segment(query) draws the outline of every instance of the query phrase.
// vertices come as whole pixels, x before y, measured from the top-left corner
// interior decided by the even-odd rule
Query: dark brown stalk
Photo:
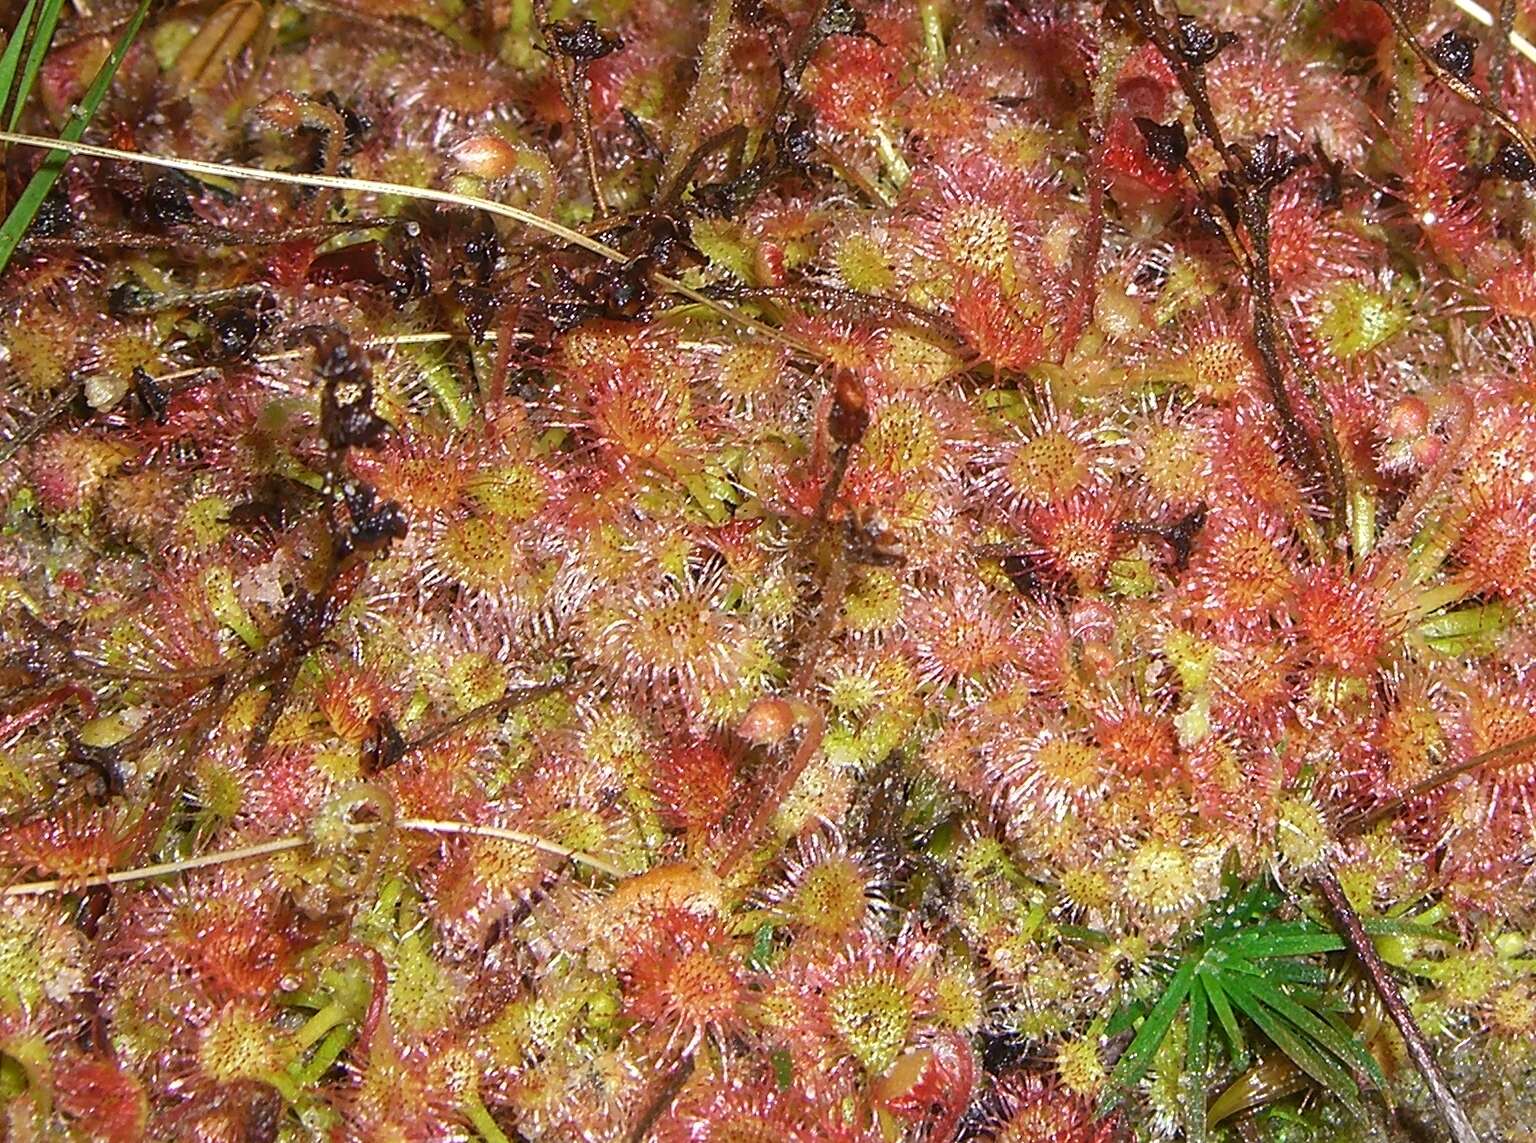
[[[1347,496],[1341,455],[1328,410],[1309,368],[1300,369],[1301,379],[1324,439],[1320,450],[1298,418],[1288,393],[1282,343],[1294,366],[1303,364],[1290,339],[1290,335],[1275,309],[1269,258],[1269,194],[1279,182],[1256,183],[1249,169],[1250,156],[1224,138],[1210,102],[1202,64],[1192,64],[1180,48],[1176,32],[1150,0],[1131,0],[1131,15],[1138,29],[1158,50],[1172,70],[1191,107],[1197,129],[1219,155],[1226,169],[1224,178],[1234,194],[1238,217],[1249,243],[1245,258],[1237,253],[1241,246],[1222,218],[1222,208],[1213,195],[1203,190],[1206,208],[1226,236],[1248,283],[1255,339],[1287,459],[1306,481],[1325,492],[1328,510],[1327,528],[1335,532],[1345,519]]]
[[[1105,142],[1103,124],[1095,113],[1090,128],[1090,143],[1085,172],[1088,214],[1086,224],[1074,238],[1071,260],[1073,279],[1073,293],[1062,328],[1060,361],[1064,362],[1073,352],[1093,312],[1097,294],[1097,264],[1102,247],[1106,224],[1105,195],[1106,185],[1103,170],[1103,158]]]
[[[1504,106],[1503,93],[1505,77],[1507,73],[1508,54],[1515,10],[1515,0],[1500,0],[1497,10],[1494,31],[1494,40],[1488,71],[1489,98],[1493,105],[1501,110]]]
[[[869,415],[862,386],[852,374],[840,373],[834,381],[832,409],[828,418],[828,431],[835,443],[830,473],[821,490],[807,543],[814,557],[819,599],[814,611],[791,632],[789,646],[798,650],[798,662],[787,691],[801,703],[801,737],[794,754],[756,806],[745,827],[717,870],[723,878],[744,858],[819,749],[825,725],[821,711],[807,698],[813,687],[815,667],[833,633],[850,577],[847,545],[842,534],[828,536],[831,513],[846,474],[852,452],[867,426]]]
[[[80,395],[80,386],[75,386],[55,399],[36,414],[14,437],[0,445],[0,464],[6,463],[22,448],[39,435],[61,416],[68,412]]]
[[[710,296],[728,300],[777,299],[803,299],[834,309],[850,309],[862,316],[874,316],[887,323],[903,323],[913,325],[944,338],[963,353],[966,349],[964,336],[945,315],[901,300],[872,295],[841,287],[811,283],[754,287],[748,286],[729,286],[715,287],[706,291]]]
[[[1408,790],[1356,819],[1345,823],[1342,831],[1345,836],[1360,834],[1399,811],[1404,805],[1435,791],[1461,775],[1481,769],[1492,770],[1518,762],[1526,752],[1536,750],[1536,735],[1529,735],[1483,752],[1453,766],[1446,768],[1416,784]]]
[[[590,94],[586,61],[571,58],[556,48],[553,42],[547,0],[533,0],[537,21],[543,33],[562,94],[571,116],[582,161],[593,202],[594,211],[599,219],[608,217],[609,209],[603,194],[591,124]]]
[[[1467,81],[1450,72],[1419,40],[1397,0],[1376,0],[1390,19],[1398,36],[1437,80],[1465,101],[1477,107],[1512,138],[1531,158],[1536,158],[1536,148],[1517,122],[1486,94]]]
[[[430,728],[405,745],[407,755],[426,748],[460,730],[510,711],[520,706],[564,689],[573,682],[568,677],[550,682],[514,688],[499,698],[482,704]]]
[[[640,1113],[626,1136],[626,1143],[645,1143],[657,1122],[670,1106],[694,1070],[695,1062],[693,1054],[689,1051],[659,1078],[654,1093],[645,1103]]]
[[[1478,1135],[1460,1105],[1389,971],[1331,869],[1324,868],[1313,875],[1312,881],[1322,896],[1337,930],[1357,958],[1402,1037],[1409,1056],[1425,1081],[1455,1143],[1478,1143]]]

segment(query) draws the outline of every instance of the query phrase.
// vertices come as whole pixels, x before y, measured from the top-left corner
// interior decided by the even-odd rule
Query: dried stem
[[[550,45],[550,55],[561,91],[571,116],[596,215],[600,220],[608,216],[609,208],[603,194],[591,121],[590,86],[586,61],[569,58]],[[550,39],[548,31],[549,16],[547,0],[534,0],[534,8],[540,28],[544,30],[546,42]]]
[[[161,863],[84,878],[61,878],[28,882],[0,888],[0,897],[38,896],[74,892],[91,887],[121,884],[167,876],[202,868],[246,860],[301,848],[309,844],[308,837],[293,836],[172,862]]]
[[[1269,196],[1272,184],[1256,184],[1248,171],[1247,156],[1223,137],[1209,98],[1202,66],[1191,64],[1180,50],[1173,30],[1151,0],[1131,0],[1131,12],[1139,30],[1155,46],[1171,68],[1192,109],[1196,126],[1222,160],[1249,247],[1240,256],[1237,237],[1225,224],[1220,206],[1209,192],[1203,192],[1209,214],[1218,221],[1247,280],[1252,311],[1254,335],[1287,458],[1306,480],[1325,491],[1329,512],[1328,529],[1338,529],[1346,518],[1347,492],[1341,455],[1329,412],[1316,379],[1291,340],[1291,335],[1275,309],[1269,254]],[[1297,371],[1322,433],[1322,452],[1296,416],[1286,384],[1286,357]]]
[[[588,852],[565,846],[528,832],[502,827],[462,822],[415,818],[402,818],[393,823],[394,828],[415,832],[445,835],[481,837],[515,842],[551,855],[566,859],[617,879],[625,878],[626,872],[613,863]]]
[[[1503,92],[1508,63],[1509,39],[1515,12],[1515,0],[1500,0],[1496,18],[1494,43],[1488,70],[1489,97],[1494,106],[1502,110],[1504,105]]]
[[[833,537],[828,551],[830,516],[847,471],[852,451],[863,430],[862,424],[850,438],[845,436],[836,443],[830,473],[821,490],[807,545],[818,562],[819,600],[809,619],[798,625],[788,641],[790,647],[799,649],[799,661],[788,687],[789,693],[797,699],[798,719],[802,726],[800,741],[790,761],[758,803],[745,828],[719,867],[720,876],[725,876],[744,858],[819,750],[826,723],[818,706],[807,698],[813,688],[815,667],[833,632],[850,578],[847,549],[841,535]]]
[[[765,286],[727,286],[713,287],[708,290],[708,296],[733,300],[762,298],[771,299],[806,300],[832,309],[847,308],[865,315],[873,315],[888,323],[910,324],[947,340],[962,353],[967,352],[964,335],[947,317],[937,312],[903,300],[868,294],[845,288],[815,282]]]
[[[692,1052],[687,1052],[672,1066],[660,1075],[654,1085],[654,1093],[647,1098],[631,1129],[625,1134],[626,1143],[645,1143],[657,1122],[675,1099],[694,1070],[695,1060]]]
[[[1312,876],[1312,881],[1322,895],[1337,929],[1361,964],[1389,1015],[1401,1034],[1410,1057],[1423,1078],[1456,1143],[1477,1143],[1478,1136],[1456,1098],[1394,980],[1331,869],[1323,868]]]
[[[563,678],[550,682],[514,688],[499,698],[483,704],[429,729],[405,746],[407,754],[423,749],[458,731],[487,719],[498,716],[521,705],[560,691],[571,685],[572,679]]]
[[[1492,748],[1455,765],[1446,768],[1423,780],[1404,792],[1359,818],[1345,824],[1342,832],[1347,836],[1361,833],[1399,811],[1403,806],[1440,788],[1461,775],[1482,769],[1494,769],[1514,764],[1526,753],[1536,749],[1536,735],[1528,735],[1508,743]]]
[[[1436,79],[1465,101],[1477,107],[1512,138],[1531,158],[1536,159],[1536,147],[1514,119],[1484,93],[1467,81],[1453,74],[1420,42],[1397,0],[1376,0],[1390,19],[1400,39],[1413,52]]]

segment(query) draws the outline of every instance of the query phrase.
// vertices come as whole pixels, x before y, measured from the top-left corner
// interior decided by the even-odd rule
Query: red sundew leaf
[[[59,1107],[85,1136],[103,1143],[137,1143],[144,1138],[148,1117],[148,1101],[143,1085],[137,1078],[109,1059],[88,1057],[64,1065],[55,1072],[53,1091]]]

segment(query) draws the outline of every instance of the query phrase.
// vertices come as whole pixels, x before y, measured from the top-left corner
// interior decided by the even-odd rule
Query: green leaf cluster
[[[1302,1072],[1356,1115],[1363,1117],[1362,1080],[1378,1088],[1386,1084],[1380,1068],[1345,1018],[1350,1008],[1320,957],[1345,949],[1343,939],[1308,918],[1284,919],[1280,912],[1286,898],[1271,885],[1263,881],[1230,893],[1207,917],[1194,941],[1174,964],[1155,999],[1122,1005],[1106,1029],[1111,1035],[1136,1026],[1136,1033],[1115,1067],[1100,1110],[1109,1111],[1147,1074],[1159,1049],[1182,1014],[1187,1031],[1185,1073],[1192,1081],[1185,1090],[1201,1091],[1224,1042],[1233,1069],[1241,1070],[1250,1064],[1255,1039],[1267,1040]],[[1204,1134],[1204,1106],[1191,1114],[1196,1132]]]

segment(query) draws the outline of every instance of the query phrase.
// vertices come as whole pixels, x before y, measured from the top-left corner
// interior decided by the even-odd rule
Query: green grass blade
[[[1220,942],[1221,951],[1232,956],[1250,959],[1312,955],[1317,953],[1338,951],[1344,948],[1344,942],[1334,933],[1318,930],[1308,922],[1280,923],[1229,937]]]
[[[64,151],[50,151],[0,226],[0,271],[6,267],[39,208],[62,172],[67,156]],[[79,140],[106,94],[125,56],[135,40],[151,6],[152,0],[141,0],[126,28],[79,103],[77,110],[59,134],[62,139],[72,142]]]
[[[14,131],[33,86],[45,56],[51,46],[62,6],[63,0],[44,0],[44,5],[39,15],[36,27],[10,111],[8,129]]]
[[[1354,1079],[1329,1052],[1320,1047],[1307,1034],[1270,1006],[1252,989],[1249,978],[1231,977],[1223,981],[1233,1003],[1250,1020],[1299,1068],[1344,1104],[1356,1118],[1364,1118],[1359,1089]]]
[[[1345,1064],[1368,1076],[1375,1086],[1382,1089],[1386,1082],[1378,1064],[1355,1035],[1339,1022],[1329,1020],[1277,987],[1259,985],[1252,990],[1261,1001],[1284,1017],[1300,1031],[1325,1048]]]
[[[11,93],[16,72],[31,23],[37,0],[28,0],[0,56],[0,112],[7,104]]]
[[[1190,1143],[1203,1143],[1206,1137],[1207,1117],[1207,1104],[1205,1093],[1207,1071],[1209,1066],[1210,1049],[1209,1002],[1197,976],[1190,990],[1185,1074],[1181,1079],[1185,1116],[1186,1136]]]
[[[1205,990],[1197,979],[1190,992],[1189,1005],[1186,1068],[1192,1073],[1203,1076],[1208,1066],[1210,1027],[1209,1023],[1210,1007]]]
[[[1145,1004],[1138,1001],[1130,1001],[1121,1005],[1111,1017],[1105,1028],[1104,1035],[1112,1038],[1133,1027],[1136,1021],[1144,1015],[1147,1009]]]
[[[1379,1090],[1386,1090],[1386,1078],[1379,1063],[1353,1029],[1335,1012],[1319,1012],[1319,1017],[1339,1034],[1350,1048],[1350,1054],[1346,1062],[1353,1062],[1361,1073],[1366,1075]]]
[[[1230,960],[1221,962],[1219,967],[1223,970],[1236,970],[1270,979],[1291,983],[1324,986],[1329,982],[1329,974],[1323,966],[1306,961],[1283,959],[1265,959],[1260,961]]]
[[[1163,993],[1143,1022],[1136,1035],[1117,1063],[1099,1106],[1100,1113],[1106,1112],[1117,1104],[1127,1091],[1145,1075],[1158,1048],[1166,1036],[1195,979],[1197,961],[1187,960],[1171,977]]]
[[[1242,927],[1253,923],[1279,906],[1282,898],[1261,881],[1249,888],[1229,905],[1218,910],[1207,922],[1206,932],[1208,940],[1220,941],[1242,931]]]
[[[1219,1022],[1228,1041],[1230,1058],[1233,1066],[1240,1069],[1244,1066],[1247,1056],[1245,1037],[1235,1018],[1230,1004],[1222,988],[1220,980],[1210,971],[1202,971],[1198,982]]]

